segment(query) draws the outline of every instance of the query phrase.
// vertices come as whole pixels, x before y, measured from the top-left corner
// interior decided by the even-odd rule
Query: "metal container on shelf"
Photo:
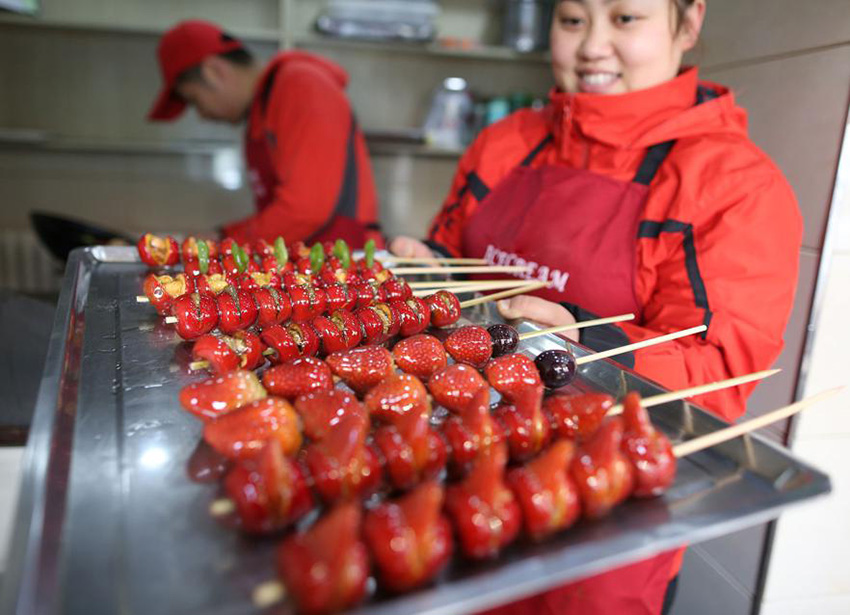
[[[549,32],[554,3],[550,0],[505,0],[505,7],[503,29],[503,44],[521,52],[528,52],[546,49],[549,43]]]
[[[0,614],[222,614],[261,612],[251,602],[252,589],[274,577],[275,540],[248,540],[214,521],[208,507],[217,496],[217,484],[191,481],[188,475],[203,426],[176,402],[180,388],[200,378],[186,369],[187,347],[170,328],[162,325],[151,307],[134,300],[148,271],[131,248],[95,247],[72,251],[56,313],[46,364],[24,460],[21,492],[0,602]],[[474,563],[456,558],[433,584],[401,596],[378,591],[355,613],[448,615],[480,611],[562,583],[630,563],[683,544],[703,541],[775,518],[786,507],[829,492],[829,478],[758,435],[746,435],[679,460],[675,484],[660,498],[622,503],[607,519],[580,523],[540,544],[519,540],[493,561]],[[619,397],[632,389],[644,396],[662,392],[661,387],[606,359],[582,366],[572,391],[598,390]],[[678,400],[652,408],[653,423],[675,442],[717,430],[723,423],[693,404]],[[523,343],[522,352],[531,355],[570,343],[551,333]],[[490,305],[480,305],[463,311],[463,322],[489,322],[499,318]],[[277,614],[294,613],[290,603],[273,610]],[[583,346],[571,346],[578,357],[589,353]],[[519,324],[521,332],[535,328],[529,323]]]

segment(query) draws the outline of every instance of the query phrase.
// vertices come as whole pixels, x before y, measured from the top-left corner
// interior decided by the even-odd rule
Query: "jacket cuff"
[[[424,240],[424,244],[430,248],[433,252],[437,253],[440,257],[451,258],[455,256],[444,246],[430,239]]]
[[[623,330],[614,324],[609,324],[580,329],[579,343],[597,352],[601,352],[629,344],[630,340]],[[594,320],[600,317],[571,303],[562,302],[561,305],[567,309],[575,318],[577,322]],[[618,363],[630,369],[634,369],[635,361],[634,352],[628,352],[611,358]]]

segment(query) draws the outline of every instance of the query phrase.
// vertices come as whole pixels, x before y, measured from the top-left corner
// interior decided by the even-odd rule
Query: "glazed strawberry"
[[[202,420],[209,420],[227,413],[235,409],[266,397],[267,393],[254,373],[246,370],[237,370],[201,382],[188,385],[181,390],[179,396],[181,405],[187,410]]]
[[[253,295],[258,311],[257,322],[257,326],[263,328],[288,321],[292,313],[292,308],[288,294],[272,287],[268,287],[254,291]]]
[[[331,370],[324,361],[313,357],[302,357],[271,367],[263,373],[263,384],[270,393],[291,400],[315,391],[328,390],[334,386]]]
[[[458,329],[452,332],[445,341],[445,348],[456,362],[469,364],[479,369],[483,368],[492,355],[492,344],[490,336],[485,328],[474,325],[470,325]]]
[[[570,473],[578,487],[584,515],[589,518],[599,518],[609,513],[611,509],[629,496],[634,485],[634,470],[629,460],[621,451],[623,431],[623,420],[619,417],[607,419],[591,438],[580,446],[570,466]]]
[[[362,416],[350,415],[342,418],[333,428],[329,430],[323,439],[308,446],[304,454],[304,461],[313,480],[315,490],[325,502],[329,503],[363,497],[373,492],[378,485],[381,475],[379,460],[365,443],[369,423]]]
[[[436,431],[430,427],[430,411],[424,404],[404,414],[391,416],[391,424],[379,427],[374,433],[374,441],[385,461],[385,472],[390,484],[397,489],[408,489],[425,480],[436,477],[442,470],[445,465],[447,456],[445,444]]]
[[[267,533],[283,529],[313,509],[314,501],[302,473],[297,464],[285,457],[277,440],[270,440],[255,458],[238,462],[228,473],[224,481],[225,493],[234,502],[242,530],[250,533]]]
[[[535,386],[525,387],[515,394],[512,403],[502,403],[494,410],[493,415],[505,431],[507,441],[509,445],[510,458],[515,461],[523,461],[532,457],[541,451],[548,444],[550,433],[550,428],[548,419],[542,411],[541,404],[543,393],[543,385],[539,384]]]
[[[382,504],[367,513],[363,528],[363,534],[378,569],[381,585],[393,591],[405,591],[422,585],[433,578],[447,563],[453,550],[451,530],[448,521],[441,512],[444,496],[443,487],[432,481],[423,484],[399,499]]]
[[[283,363],[299,357],[311,357],[317,354],[320,344],[318,335],[309,323],[301,323],[291,322],[283,326],[275,325],[267,327],[261,332],[261,339],[274,352],[269,357],[272,363]]]
[[[365,595],[369,569],[367,548],[360,539],[361,511],[356,504],[341,505],[330,511],[304,533],[300,533],[285,540],[279,548],[277,555],[277,567],[279,576],[296,604],[299,612],[309,615],[341,611],[358,603]]]
[[[478,392],[483,388],[488,388],[487,383],[476,370],[466,364],[453,364],[435,373],[428,381],[428,388],[436,403],[454,413],[460,413],[467,407]]]
[[[326,316],[318,316],[311,321],[313,328],[317,333],[321,340],[322,351],[326,354],[354,348],[361,342],[361,329],[359,321],[352,313],[344,310],[338,310]]]
[[[409,413],[426,411],[430,413],[430,405],[425,387],[417,377],[406,374],[402,374],[384,380],[370,391],[364,399],[366,407],[370,415],[381,421],[391,423],[396,419]]]
[[[430,322],[430,310],[427,305],[421,298],[415,297],[411,297],[402,301],[389,301],[388,304],[395,315],[399,325],[399,334],[405,337],[408,337],[420,333],[426,329]]]
[[[424,380],[430,378],[434,373],[447,366],[447,356],[442,344],[436,337],[425,334],[419,334],[401,340],[393,347],[393,355],[399,368],[405,372]]]
[[[172,315],[178,319],[175,328],[181,338],[191,340],[212,331],[218,322],[219,318],[215,296],[193,292],[182,295],[175,299],[172,305]]]
[[[363,395],[383,380],[395,374],[395,368],[392,356],[385,348],[378,346],[365,346],[331,354],[325,359],[334,374],[340,378],[353,390],[359,395]]]
[[[676,472],[676,461],[669,441],[664,434],[656,430],[651,423],[646,409],[641,406],[639,393],[632,392],[627,394],[624,400],[623,420],[625,427],[621,448],[634,468],[635,484],[632,494],[637,497],[650,497],[662,494],[674,481]]]
[[[581,510],[577,488],[569,473],[568,468],[575,451],[575,446],[570,440],[560,440],[552,445],[538,457],[524,465],[508,472],[506,480],[516,496],[521,508],[526,533],[534,540],[539,540],[570,526],[579,518]]]
[[[352,394],[339,389],[317,391],[300,397],[295,401],[295,408],[302,421],[304,435],[314,441],[322,440],[344,417],[351,415],[360,416],[366,421],[366,410]]]
[[[591,437],[598,429],[614,402],[611,396],[601,393],[586,393],[575,395],[553,395],[545,399],[543,403],[543,410],[548,416],[553,429],[558,437],[583,441]]]
[[[501,427],[492,417],[490,411],[490,392],[487,386],[481,388],[458,415],[450,417],[444,424],[442,432],[448,443],[452,464],[457,472],[465,475],[468,471],[469,466],[475,459],[479,453],[504,440],[504,433]]]
[[[229,285],[217,298],[219,317],[218,327],[224,334],[232,334],[236,331],[250,327],[257,319],[257,308],[249,292],[242,290],[237,290]]]
[[[533,360],[523,354],[510,354],[493,359],[486,367],[485,374],[491,386],[495,389],[509,402],[513,400],[523,391],[528,388],[540,387],[541,381],[538,371]]]
[[[460,483],[447,487],[446,508],[453,522],[465,556],[474,559],[481,559],[495,556],[505,546],[514,540],[520,528],[520,509],[512,492],[505,484],[503,478],[507,455],[506,447],[502,443],[485,450],[477,459],[469,475]]]
[[[298,416],[292,406],[286,400],[279,398],[266,398],[251,403],[219,417],[209,422],[204,426],[203,437],[215,450],[231,459],[244,459],[256,456],[268,440],[277,440],[280,444],[283,455],[292,456],[300,449],[302,440]]]
[[[443,327],[451,325],[455,323],[459,320],[461,313],[460,302],[455,294],[445,290],[440,290],[424,299],[430,310],[431,316],[430,324],[435,327]]]

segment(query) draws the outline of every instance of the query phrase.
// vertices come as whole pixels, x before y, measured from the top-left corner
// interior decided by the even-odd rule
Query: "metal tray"
[[[134,302],[146,271],[130,248],[75,249],[69,262],[24,463],[22,488],[0,612],[24,615],[55,613],[113,614],[240,614],[252,611],[250,595],[256,584],[273,578],[274,540],[249,540],[222,527],[207,514],[217,487],[189,481],[186,464],[200,438],[201,424],[177,406],[178,389],[198,376],[189,376],[175,364],[176,334],[158,326],[152,308]],[[661,499],[627,502],[602,522],[583,522],[543,544],[516,543],[495,561],[478,564],[455,561],[432,586],[401,596],[376,595],[356,613],[444,615],[477,611],[686,544],[706,540],[775,518],[784,507],[829,492],[829,478],[791,456],[787,451],[755,436],[738,439],[681,460],[675,485]],[[635,389],[648,396],[663,389],[607,360],[583,366],[576,387],[619,394]],[[653,408],[653,419],[673,440],[718,429],[724,424],[697,407],[682,401]],[[535,340],[530,353],[564,343],[549,335]],[[481,307],[466,316],[478,322],[491,316]],[[270,608],[273,613],[291,613],[290,604]]]

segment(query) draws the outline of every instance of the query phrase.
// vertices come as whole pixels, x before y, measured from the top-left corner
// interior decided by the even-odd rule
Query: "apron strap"
[[[357,122],[352,113],[350,130],[349,132],[346,150],[346,164],[343,177],[343,180],[333,214],[342,215],[352,218],[356,218],[357,210],[358,175],[358,167],[355,147]]]
[[[644,185],[650,185],[662,163],[663,163],[675,143],[675,139],[669,141],[657,144],[649,148],[633,180],[636,183]],[[719,95],[716,91],[703,85],[698,85],[696,96],[696,105],[702,104],[718,97]]]
[[[636,183],[648,186],[652,181],[661,165],[664,161],[675,143],[675,140],[671,140],[649,147],[645,156],[639,167],[637,172],[633,180]]]
[[[546,135],[542,141],[526,156],[520,164],[520,166],[525,167],[529,166],[534,159],[545,147],[548,143],[552,141],[553,137],[551,133]]]

